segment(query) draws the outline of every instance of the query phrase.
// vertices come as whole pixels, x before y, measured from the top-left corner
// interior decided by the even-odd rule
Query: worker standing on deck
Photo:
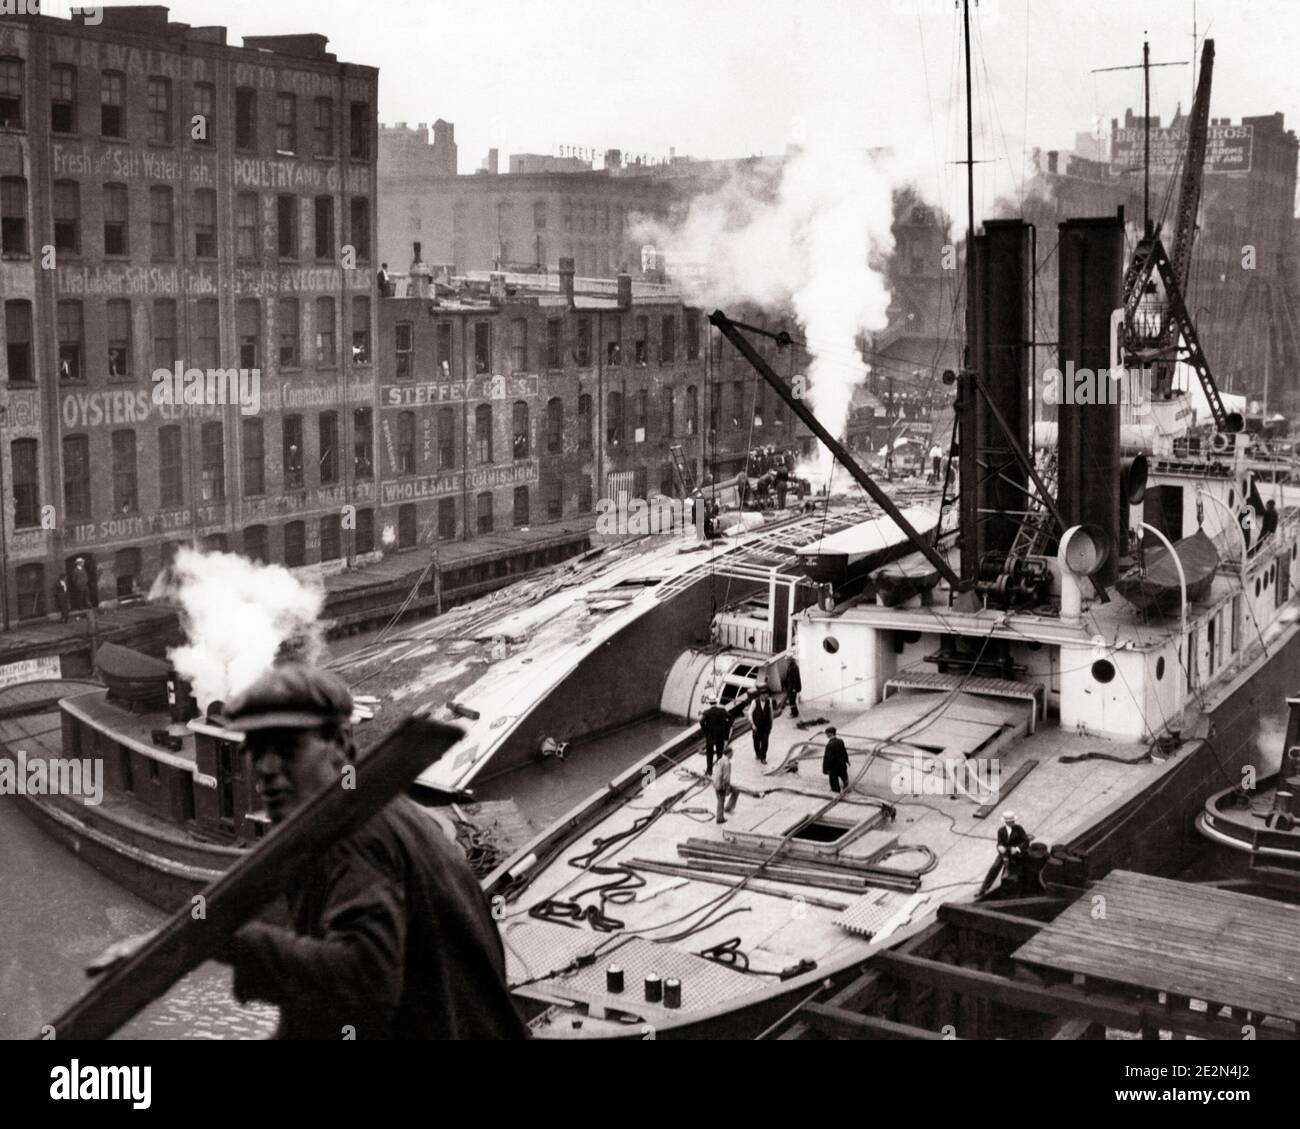
[[[726,747],[732,726],[732,719],[726,711],[718,705],[716,697],[710,694],[705,697],[706,708],[701,716],[700,725],[706,740],[706,772],[712,775],[715,756],[720,757]]]
[[[733,750],[728,746],[718,758],[717,763],[711,771],[711,778],[716,797],[716,822],[721,824],[726,822],[724,811],[729,812],[734,810],[738,794],[731,784]]]
[[[943,451],[942,447],[936,442],[932,445],[929,453],[931,461],[931,473],[927,481],[936,482],[942,481],[941,474]]]
[[[1010,877],[1018,880],[1020,871],[1020,861],[1030,845],[1030,839],[1024,828],[1017,823],[1013,812],[1004,812],[1002,818],[1003,822],[997,833],[997,847],[998,857],[989,870],[979,891],[981,895],[989,891],[1005,866]]]
[[[756,758],[760,764],[765,764],[772,725],[772,709],[766,693],[759,693],[750,715],[753,745]]]
[[[786,704],[789,709],[791,718],[799,717],[798,707],[798,696],[802,688],[801,677],[797,662],[792,655],[782,675],[782,685],[786,693]]]
[[[824,750],[822,772],[829,777],[832,792],[841,793],[847,789],[849,761],[846,745],[837,735],[837,727],[831,726],[824,730],[828,740]]]
[[[360,828],[306,864],[287,889],[291,928],[254,921],[238,931],[222,959],[233,966],[236,998],[274,1003],[280,1008],[279,1039],[519,1039],[527,1035],[506,988],[502,944],[485,897],[468,863],[425,812],[404,795],[389,803]],[[325,788],[338,787],[355,755],[350,726],[352,698],[345,684],[332,673],[296,663],[274,667],[226,704],[227,726],[244,732],[258,793],[273,824],[280,824]],[[91,968],[98,971],[131,952],[139,937],[110,948]]]
[[[1263,515],[1262,530],[1261,538],[1266,537],[1276,532],[1279,522],[1279,517],[1275,500],[1270,500],[1267,504]]]

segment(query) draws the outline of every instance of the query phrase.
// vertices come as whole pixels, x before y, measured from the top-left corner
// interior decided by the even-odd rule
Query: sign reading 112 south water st
[[[1253,126],[1249,125],[1208,125],[1204,169],[1206,173],[1247,173],[1251,171],[1253,139]],[[1186,143],[1186,126],[1182,124],[1175,128],[1151,129],[1150,134],[1150,159],[1152,172],[1157,175],[1172,175],[1178,170]],[[1116,128],[1113,132],[1110,163],[1112,175],[1117,176],[1143,169],[1145,132],[1141,126],[1130,128]]]

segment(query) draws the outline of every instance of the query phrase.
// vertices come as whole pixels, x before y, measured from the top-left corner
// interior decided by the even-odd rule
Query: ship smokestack
[[[1111,315],[1122,303],[1125,231],[1122,207],[1115,217],[1071,219],[1059,224],[1059,297],[1058,370],[1075,376],[1063,387],[1058,406],[1058,505],[1065,527],[1084,524],[1100,527],[1109,543],[1106,561],[1094,578],[1106,587],[1117,579],[1119,557],[1126,547],[1121,544],[1120,409],[1117,383],[1109,379]]]

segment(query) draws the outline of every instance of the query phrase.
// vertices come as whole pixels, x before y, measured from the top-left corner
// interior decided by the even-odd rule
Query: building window
[[[593,488],[590,476],[584,475],[579,478],[578,513],[586,514],[591,513],[593,506]]]
[[[20,619],[38,618],[45,614],[45,571],[42,563],[19,565],[15,571],[16,582],[17,614]]]
[[[192,116],[201,119],[198,123],[191,121],[190,135],[196,144],[210,146],[215,144],[214,128],[215,104],[215,86],[209,83],[195,83],[192,88]],[[201,127],[196,130],[195,125]],[[196,131],[200,136],[195,136]]]
[[[452,327],[451,322],[438,322],[435,331],[435,360],[439,376],[443,379],[449,379],[451,372],[452,352]]]
[[[10,385],[33,383],[31,302],[24,300],[10,300],[5,302],[6,346],[8,381]]]
[[[293,259],[298,258],[298,197],[293,195],[278,195],[277,200],[277,253],[280,258]]]
[[[689,385],[686,390],[686,404],[685,435],[692,436],[697,435],[698,425],[698,393],[695,385]]]
[[[661,422],[662,434],[667,437],[672,437],[674,433],[674,393],[672,387],[665,387],[661,394],[661,404],[662,418]]]
[[[136,436],[134,430],[125,429],[112,432],[113,494],[113,514],[134,513],[138,508],[137,469]]]
[[[27,229],[27,184],[23,177],[5,177],[0,180],[0,251],[7,255],[24,255],[28,254]]]
[[[437,426],[438,463],[439,469],[447,469],[455,467],[455,420],[453,408],[443,407],[438,410],[437,417]]]
[[[709,409],[709,423],[710,431],[715,434],[720,430],[722,390],[720,383],[707,388]]]
[[[481,534],[489,534],[493,532],[494,523],[493,512],[493,494],[488,490],[477,495],[476,503],[477,509],[477,532]]]
[[[108,138],[124,138],[122,107],[123,102],[125,79],[123,74],[116,72],[102,72],[100,86],[101,102],[101,136]]]
[[[281,368],[297,368],[300,363],[299,336],[299,305],[297,299],[280,298],[277,302],[277,313],[279,344],[278,361]]]
[[[349,105],[350,142],[349,147],[350,157],[354,159],[368,159],[370,155],[371,114],[368,102],[354,102]]]
[[[201,497],[204,502],[223,502],[226,496],[225,484],[223,425],[219,422],[204,423],[201,432]]]
[[[637,366],[645,366],[648,362],[648,317],[639,315],[636,319],[635,331],[636,335],[634,343],[634,361]]]
[[[636,414],[635,419],[635,442],[645,442],[648,430],[648,392],[644,389],[637,391],[635,405]]]
[[[39,526],[40,521],[39,488],[39,472],[37,454],[37,441],[33,439],[21,439],[11,442],[11,458],[14,504],[14,522],[16,528],[27,528]]]
[[[395,356],[396,366],[395,373],[396,379],[403,380],[411,379],[413,375],[413,324],[408,322],[396,323],[394,328],[395,338]]]
[[[337,364],[335,303],[333,298],[318,298],[316,302],[316,362],[319,367],[331,367]]]
[[[109,184],[103,187],[102,196],[103,202],[104,254],[125,256],[129,254],[128,224],[129,220],[128,191],[125,185]]]
[[[201,299],[196,302],[195,313],[195,359],[199,368],[215,369],[220,367],[219,303],[217,299]]]
[[[659,359],[660,364],[671,364],[676,362],[676,320],[674,316],[666,315],[661,318],[661,329]]]
[[[486,374],[491,372],[491,322],[475,322],[474,331],[475,355],[475,374]]]
[[[329,561],[339,559],[342,555],[342,541],[341,514],[328,514],[321,517],[320,522],[320,561]]]
[[[328,196],[317,196],[314,201],[315,237],[315,258],[332,260],[335,254],[334,215],[333,198]]]
[[[528,458],[530,454],[529,421],[529,411],[528,404],[523,400],[514,402],[512,413],[512,446],[513,458],[518,459]]]
[[[287,567],[302,567],[306,562],[306,530],[305,523],[301,521],[287,522],[284,528],[284,562]]]
[[[519,486],[514,489],[513,500],[513,523],[515,527],[527,526],[530,520],[529,509],[529,491],[527,486]]]
[[[301,415],[291,414],[282,417],[282,445],[283,479],[285,488],[291,490],[304,488],[303,428]]]
[[[349,204],[350,232],[350,241],[354,249],[358,261],[368,262],[370,258],[370,224],[369,201],[363,197],[351,197]]]
[[[235,149],[250,150],[256,148],[256,91],[248,88],[237,88],[235,96]]]
[[[623,432],[623,401],[622,394],[616,391],[611,391],[608,396],[607,403],[607,446],[617,446],[621,443]]]
[[[593,412],[592,397],[585,393],[578,397],[578,450],[583,451],[590,451],[592,447]]]
[[[131,309],[129,300],[111,300],[106,304],[107,348],[108,375],[110,379],[124,379],[131,377],[132,367],[131,326]]]
[[[326,411],[319,414],[318,425],[320,482],[322,486],[336,484],[339,480],[340,469],[339,450],[339,417],[336,411]]]
[[[195,190],[193,226],[195,241],[195,257],[200,258],[217,258],[217,203],[215,190],[207,189]]]
[[[403,411],[398,413],[397,422],[396,448],[395,452],[397,464],[395,469],[397,474],[413,474],[415,470],[416,421],[414,411]]]
[[[546,368],[553,370],[559,370],[563,368],[563,324],[561,319],[553,318],[547,321]]]
[[[239,193],[235,200],[236,220],[236,253],[238,257],[246,259],[258,257],[259,251],[258,196],[254,193]]]
[[[578,318],[577,323],[577,338],[575,347],[576,363],[581,368],[589,367],[591,363],[591,318]]]
[[[265,462],[264,433],[262,420],[257,418],[247,418],[241,421],[243,470],[243,491],[245,498],[265,494]]]
[[[160,507],[164,509],[180,508],[184,503],[182,436],[180,425],[166,425],[158,429]]]
[[[699,359],[700,351],[700,316],[698,310],[686,310],[684,316],[685,356],[687,361],[694,361]]]
[[[563,403],[560,397],[554,397],[548,400],[546,408],[546,419],[547,451],[551,454],[558,454],[563,452]]]
[[[547,484],[546,497],[547,516],[548,520],[556,520],[563,516],[563,504],[562,481],[558,476],[549,480]]]
[[[169,79],[158,77],[149,77],[147,87],[147,101],[149,128],[149,139],[154,142],[168,143],[172,141],[171,83]]]
[[[127,600],[140,595],[139,582],[143,566],[142,553],[139,548],[132,547],[116,551],[114,561],[114,572],[116,584],[116,595],[119,600]]]
[[[732,384],[732,398],[733,404],[731,418],[733,427],[741,427],[744,416],[744,382],[737,381]]]
[[[543,201],[538,201],[533,204],[534,225],[535,231],[541,231],[546,229],[547,221],[547,204]]]
[[[437,535],[440,540],[453,540],[456,536],[456,504],[454,498],[441,498],[438,503],[437,520]]]
[[[354,535],[354,552],[359,555],[367,554],[374,551],[375,543],[375,515],[373,509],[366,508],[357,511]]]
[[[57,303],[59,366],[59,376],[61,381],[82,381],[85,377],[83,366],[83,304],[77,300],[64,300]]]
[[[269,544],[268,527],[264,525],[254,525],[246,528],[243,533],[243,553],[245,557],[254,562],[266,564],[269,560]]]
[[[313,150],[315,156],[334,156],[334,105],[332,99],[325,97],[317,97],[314,103],[314,119]]]
[[[482,464],[491,464],[493,460],[492,451],[492,407],[488,404],[479,404],[475,410],[475,438],[477,463]]]
[[[354,477],[358,480],[370,480],[373,476],[373,410],[368,407],[354,409],[353,429],[354,435]]]
[[[280,92],[276,96],[276,147],[279,152],[289,154],[295,153],[297,148],[296,133],[297,129],[296,114],[296,97],[291,93]]]
[[[65,517],[69,519],[84,519],[90,517],[90,466],[88,437],[84,435],[71,435],[64,437],[62,445],[64,482],[64,501]]]
[[[72,181],[56,181],[53,185],[53,214],[54,244],[56,251],[74,254],[79,253],[79,228],[80,208],[79,185]]]
[[[417,510],[415,504],[408,504],[398,507],[398,545],[399,549],[413,548],[417,543],[418,537]]]
[[[253,370],[260,368],[261,308],[259,298],[240,299],[236,307],[236,337],[239,353],[239,366],[243,369]]]
[[[613,316],[607,331],[607,339],[605,343],[606,363],[608,367],[621,367],[621,319]]]
[[[75,133],[77,129],[77,75],[76,68],[71,66],[57,65],[51,67],[50,76],[51,118],[51,131],[57,133]]]
[[[0,127],[20,129],[24,128],[23,105],[25,90],[25,69],[23,60],[10,57],[0,59]]]
[[[514,318],[511,324],[511,373],[522,373],[527,371],[527,321],[523,318]]]
[[[354,365],[370,364],[371,360],[371,332],[370,301],[369,297],[354,297],[352,301],[352,360]]]
[[[174,238],[173,191],[171,187],[163,186],[152,186],[150,191],[151,247],[153,259],[172,258],[175,252]]]

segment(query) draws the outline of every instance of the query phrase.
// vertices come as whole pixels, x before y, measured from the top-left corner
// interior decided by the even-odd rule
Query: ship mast
[[[968,221],[966,243],[965,281],[966,291],[965,316],[965,369],[970,370],[974,365],[974,324],[972,315],[975,274],[974,247],[973,136],[973,114],[969,0],[962,0],[963,15],[965,68],[966,115],[967,217]]]

